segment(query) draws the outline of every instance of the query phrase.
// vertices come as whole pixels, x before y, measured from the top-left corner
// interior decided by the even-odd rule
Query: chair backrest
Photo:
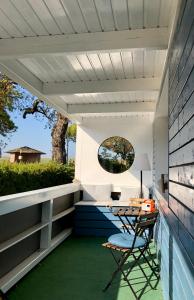
[[[155,225],[158,215],[159,212],[157,211],[155,211],[139,217],[135,226],[135,231],[136,235],[144,235],[142,234],[146,232],[147,229],[148,233],[147,235],[146,233],[146,237],[147,237],[149,241],[151,237],[152,237],[154,225]]]

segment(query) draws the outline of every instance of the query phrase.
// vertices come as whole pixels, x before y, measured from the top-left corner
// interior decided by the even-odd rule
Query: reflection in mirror
[[[103,169],[111,173],[121,173],[129,169],[133,163],[135,155],[133,146],[132,146],[130,142],[124,138],[118,136],[114,136],[107,139],[103,141],[103,142],[100,146],[98,152],[98,158],[99,162]]]

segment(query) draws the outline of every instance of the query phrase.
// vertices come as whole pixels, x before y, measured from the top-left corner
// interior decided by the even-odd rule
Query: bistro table
[[[143,217],[147,215],[149,215],[153,212],[143,211],[140,205],[139,207],[136,206],[127,206],[129,207],[124,207],[116,208],[112,207],[112,212],[114,216],[118,216],[118,217],[123,225],[123,228],[130,234],[131,234],[130,229],[132,229],[135,233],[135,225],[137,221],[138,217]],[[158,211],[156,210],[155,210],[154,213]],[[133,218],[135,219],[132,219]]]

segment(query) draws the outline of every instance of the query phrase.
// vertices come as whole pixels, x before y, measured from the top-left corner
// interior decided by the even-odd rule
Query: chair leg
[[[124,271],[122,268],[124,264],[127,260],[131,253],[131,252],[126,255],[124,260],[120,266],[120,264],[122,257],[124,257],[125,254],[121,256],[121,257],[118,261],[117,259],[112,250],[111,253],[115,261],[118,266],[117,270],[114,272],[111,279],[107,285],[104,289],[103,291],[105,292],[111,285],[113,280],[116,275],[118,271],[121,271],[122,275],[123,275],[124,279],[127,283],[131,290],[136,300],[138,300],[141,298],[137,297],[135,290],[134,290],[132,285],[131,284]]]
[[[107,284],[103,290],[104,293],[111,285],[115,277],[119,271],[122,271],[122,267],[125,262],[130,254],[123,253],[123,254],[119,260],[116,259],[111,249],[110,250],[110,251],[114,259],[117,264],[118,268],[114,271],[109,282]]]
[[[128,277],[133,268],[137,265],[138,265],[143,274],[146,279],[148,283],[152,290],[153,289],[156,288],[151,285],[150,281],[142,267],[140,263],[139,262],[139,261],[142,255],[144,259],[147,263],[152,271],[152,273],[157,277],[155,278],[159,278],[154,269],[151,265],[149,261],[147,259],[144,253],[144,251],[145,253],[148,247],[148,244],[145,248],[141,249],[141,248],[139,249],[140,253],[137,257],[136,257],[134,253],[132,253],[133,259],[134,257],[134,262],[128,271],[126,275],[126,277]],[[152,275],[151,276],[152,278]]]
[[[123,253],[119,259],[114,255],[114,252],[111,248],[110,251],[117,265],[117,268],[112,275],[110,280],[107,284],[103,290],[104,293],[111,285],[115,277],[118,273],[119,272],[121,272],[124,278],[131,290],[136,300],[140,299],[140,295],[138,298],[135,291],[128,278],[129,275],[133,268],[134,268],[137,264],[147,281],[147,284],[153,289],[156,287],[153,287],[150,281],[153,274],[158,278],[159,278],[155,271],[153,266],[150,263],[145,254],[145,253],[148,249],[149,244],[148,244],[142,249],[140,248],[138,249],[140,252],[138,256],[135,255],[132,250],[128,252]],[[138,260],[143,256],[144,259],[149,266],[152,271],[152,273],[149,279]],[[132,255],[134,259],[134,261],[131,266],[129,270],[126,273],[123,269],[123,267],[130,255]]]
[[[147,263],[154,274],[158,279],[160,276],[160,275],[156,273],[153,266],[152,266],[144,253],[143,251],[142,254],[142,255]]]

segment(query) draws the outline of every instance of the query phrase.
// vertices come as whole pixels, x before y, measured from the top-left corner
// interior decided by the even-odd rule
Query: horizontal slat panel
[[[174,80],[170,88],[170,91],[180,93],[181,88],[182,89],[185,82],[185,78],[189,78],[188,77],[192,69],[193,65],[192,63],[194,50],[193,46],[194,40],[194,23],[193,25],[190,32],[189,37],[185,46],[185,48],[182,56],[177,68],[177,72],[176,72]],[[177,88],[178,90],[178,91],[176,90]],[[181,79],[183,78],[184,80]]]
[[[192,164],[194,161],[194,141],[192,141],[192,142],[186,145],[170,155],[169,160],[169,166],[176,166],[186,164]]]
[[[175,290],[173,297],[177,297],[174,299],[179,300],[185,299],[187,298],[185,289],[184,288],[182,281],[180,277],[180,275],[174,267],[175,263],[174,261],[173,263],[173,268],[172,266],[173,271],[173,275],[172,286],[174,292]]]
[[[174,121],[174,122],[171,126],[169,130],[169,139],[171,140],[177,133],[179,129],[179,125],[178,118],[175,120]]]
[[[190,119],[194,114],[193,108],[194,104],[194,93],[193,93],[181,112],[172,125],[169,131],[169,139],[172,139],[177,133]]]
[[[178,67],[178,71],[179,77],[180,79],[180,75],[181,76],[184,69],[184,68],[188,68],[188,73],[190,69],[191,70],[192,65],[192,60],[194,52],[194,23],[193,23],[191,28],[187,42],[184,49],[183,54],[181,58]]]
[[[169,143],[169,151],[172,152],[181,147],[185,144],[194,139],[194,116],[178,133]]]
[[[182,54],[189,34],[189,30],[193,21],[192,16],[194,12],[194,3],[191,1],[187,1],[187,4],[184,10],[184,13],[182,17],[181,14],[179,18],[181,19],[180,29],[176,31],[176,39],[174,45],[174,47],[176,51],[173,51],[173,54],[171,58],[170,71],[170,78],[173,78],[176,71],[176,66],[177,66]],[[170,107],[171,108],[174,103],[172,101]],[[184,3],[182,3],[183,5],[184,8]]]
[[[180,222],[179,224],[179,238],[183,245],[184,245],[185,249],[189,256],[193,265],[194,265],[194,250],[193,252],[194,246],[194,240],[188,232]]]
[[[106,220],[117,221],[120,219],[116,216],[115,216],[111,213],[102,213],[96,212],[98,213],[88,212],[90,213],[86,212],[79,212],[75,211],[75,215],[76,219],[81,220]]]
[[[90,228],[110,228],[114,229],[118,228],[121,229],[122,227],[122,223],[119,221],[105,221],[97,220],[99,221],[93,220],[75,220],[75,227],[78,227],[83,228],[81,227]]]
[[[184,107],[184,109],[180,112],[179,119],[179,129],[181,129],[188,121],[194,114],[193,108],[194,106],[194,93],[193,93],[189,100]]]
[[[194,211],[194,190],[180,185],[172,182],[169,182],[169,193],[176,198],[184,203],[184,205],[188,207],[190,210]]]
[[[181,93],[179,97],[179,101],[177,103],[170,116],[169,123],[170,121],[170,126],[178,116],[183,106],[188,101],[194,90],[193,82],[194,80],[194,69],[193,69],[189,76],[184,79],[184,88]],[[176,98],[178,99],[178,95],[174,95],[173,98],[173,99]]]
[[[170,208],[182,223],[191,235],[192,236],[194,237],[194,229],[193,231],[194,225],[194,215],[192,211],[191,211],[181,204],[181,203],[171,196],[169,196],[169,206]]]
[[[110,213],[110,211],[111,213],[110,208],[103,206],[99,206],[83,205],[85,206],[81,205],[76,205],[76,212],[91,212],[95,213],[102,212]]]
[[[97,236],[107,236],[107,237],[113,234],[120,233],[120,230],[118,229],[102,229],[86,228],[75,228],[75,234],[80,235]]]
[[[193,250],[194,246],[194,188],[194,182],[193,178],[194,172],[194,120],[193,116],[194,112],[194,87],[193,83],[194,79],[194,24],[193,20],[194,8],[194,1],[190,0],[184,0],[180,2],[180,10],[172,47],[170,51],[169,62],[169,141],[169,167],[169,199],[168,206],[163,204],[165,215],[170,229],[172,228],[172,252],[171,258],[169,261],[170,273],[171,277],[169,290],[166,286],[167,297],[179,300],[186,299],[193,299],[193,275],[191,281],[189,275],[191,269],[193,274],[194,254]]]
[[[194,187],[194,165],[190,165],[186,166],[170,168],[169,171],[169,178],[170,180],[178,182],[189,186]]]
[[[194,295],[193,284],[193,275],[191,269],[189,269],[187,261],[186,262],[184,253],[182,253],[175,239],[174,241],[173,249],[174,251],[173,255],[174,263],[174,268],[176,268],[177,272],[182,275],[181,278],[185,290],[187,291],[188,299],[192,299]]]

